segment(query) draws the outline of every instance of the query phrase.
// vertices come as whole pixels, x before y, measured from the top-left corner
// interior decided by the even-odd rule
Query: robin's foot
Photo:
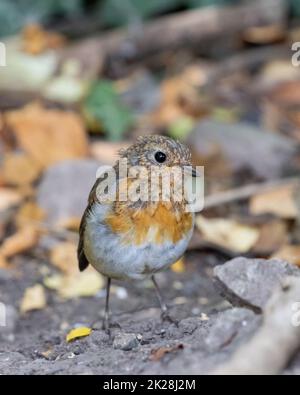
[[[108,333],[111,328],[116,328],[121,329],[121,325],[116,321],[112,320],[107,321],[106,319],[101,319],[103,320],[98,320],[92,323],[92,329],[97,330],[103,330],[107,332]]]
[[[167,310],[163,310],[161,314],[161,319],[164,321],[168,321],[168,322],[176,325],[177,327],[179,323],[179,321],[172,317],[171,316],[168,309]]]

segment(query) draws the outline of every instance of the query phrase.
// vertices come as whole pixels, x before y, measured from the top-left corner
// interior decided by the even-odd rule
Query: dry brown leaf
[[[155,349],[151,351],[150,360],[153,361],[160,361],[166,354],[185,349],[183,344],[177,344],[173,346],[171,346],[161,347],[157,349]]]
[[[37,24],[30,24],[24,27],[22,34],[22,41],[23,50],[28,53],[32,55],[36,55],[41,53],[49,49],[54,49],[61,48],[65,43],[65,38],[60,34],[53,32],[49,32],[43,29],[43,27]]]
[[[16,233],[9,237],[5,239],[0,248],[0,256],[6,259],[10,258],[18,254],[20,254],[30,249],[35,246],[38,242],[40,234],[36,227],[28,226],[23,228]]]
[[[71,218],[60,220],[62,221],[58,221],[57,226],[58,228],[62,228],[68,230],[78,232],[80,227],[81,219],[82,218],[76,217],[69,217]]]
[[[299,217],[299,213],[296,202],[296,191],[297,187],[295,184],[289,185],[281,186],[270,191],[265,192],[255,196],[251,198],[250,203],[250,210],[251,214],[255,215],[268,214],[273,214],[281,218],[289,219],[293,219]]]
[[[6,184],[20,186],[29,184],[35,181],[39,176],[41,172],[41,167],[31,157],[26,154],[22,153],[9,153],[4,156],[3,165],[3,176]]]
[[[292,81],[285,82],[274,88],[270,94],[269,97],[271,100],[283,106],[289,107],[290,106],[295,106],[299,105],[300,99],[300,81],[296,80]],[[296,73],[298,69],[294,67]]]
[[[300,246],[298,245],[284,245],[278,252],[272,256],[272,258],[277,259],[281,259],[286,261],[292,264],[294,264],[300,267]]]
[[[37,284],[34,286],[26,289],[22,300],[20,304],[20,312],[23,314],[27,312],[35,310],[39,310],[45,308],[47,303],[46,298],[45,290],[43,286],[39,284]]]
[[[268,255],[275,252],[278,248],[286,243],[288,238],[288,230],[286,222],[279,220],[275,220],[264,224],[260,227],[260,234],[259,238],[252,251],[261,254]]]
[[[77,249],[76,245],[70,242],[63,242],[58,244],[54,247],[50,253],[50,261],[55,267],[59,269],[64,273],[69,274],[78,272]]]
[[[32,201],[29,201],[22,205],[16,215],[15,223],[18,228],[21,228],[33,225],[39,225],[39,223],[45,219],[45,213],[36,203]]]
[[[0,212],[5,210],[11,207],[16,206],[22,201],[22,197],[20,193],[17,191],[13,189],[7,188],[1,188],[0,186]]]
[[[283,40],[286,38],[287,30],[285,26],[281,24],[269,24],[271,25],[259,26],[253,26],[245,30],[243,37],[246,42],[253,44],[270,44],[278,42]]]
[[[199,95],[199,90],[197,85],[195,85],[193,80],[188,72],[187,72],[180,75],[164,80],[161,86],[161,92],[162,98],[160,106],[153,114],[152,120],[155,124],[168,126],[186,115],[190,115],[194,117],[202,116],[208,113],[208,105]]]
[[[88,143],[83,123],[81,117],[73,112],[54,109],[46,109],[41,104],[33,102],[19,110],[11,111],[6,113],[5,117],[7,124],[12,130],[20,147],[37,162],[40,166],[45,167],[62,160],[85,157],[88,153]]]
[[[118,143],[108,142],[104,142],[100,141],[102,142],[96,142],[91,145],[91,153],[94,158],[104,164],[111,165],[113,165],[116,161],[118,157],[118,154],[119,150],[129,148],[127,147],[131,144],[126,142]]]
[[[252,226],[245,225],[229,219],[216,218],[210,219],[200,215],[196,219],[196,224],[201,233],[204,240],[237,252],[244,253],[250,251],[253,246],[255,245],[258,240],[260,234],[260,230]]]

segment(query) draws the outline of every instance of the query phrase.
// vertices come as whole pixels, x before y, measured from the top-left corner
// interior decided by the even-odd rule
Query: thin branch
[[[243,187],[230,190],[223,192],[218,193],[205,197],[205,205],[204,209],[208,209],[220,206],[221,205],[230,203],[242,200],[246,200],[260,193],[263,193],[276,188],[292,184],[299,185],[299,178],[293,177],[289,178],[261,183],[251,184]]]

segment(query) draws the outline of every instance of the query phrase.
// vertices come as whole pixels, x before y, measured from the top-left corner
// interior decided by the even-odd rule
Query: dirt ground
[[[117,321],[121,328],[113,327],[111,339],[100,328],[93,331],[90,336],[70,343],[66,342],[65,337],[69,330],[79,325],[89,326],[102,314],[104,306],[104,292],[92,298],[84,298],[64,302],[49,290],[47,296],[48,307],[43,310],[29,313],[23,317],[19,315],[18,305],[25,289],[32,284],[32,279],[38,278],[42,281],[41,275],[37,271],[38,267],[37,262],[29,258],[24,262],[15,263],[15,271],[0,272],[1,298],[9,307],[7,328],[1,328],[0,357],[0,374],[148,374],[187,373],[189,365],[199,358],[199,362],[202,366],[201,355],[210,355],[209,365],[200,367],[204,370],[215,363],[216,347],[220,347],[218,359],[225,358],[232,347],[232,339],[224,339],[223,345],[205,343],[209,327],[214,325],[219,314],[230,307],[217,293],[212,282],[212,267],[223,260],[212,255],[197,253],[190,253],[187,258],[187,272],[178,274],[171,271],[160,274],[158,278],[171,310],[171,315],[178,320],[178,325],[161,320],[154,291],[150,286],[150,282],[124,283],[116,284],[127,290],[118,297],[118,293],[114,293],[111,300],[111,306],[113,313],[112,320]],[[140,343],[130,351],[115,349],[114,338],[125,333],[135,333]],[[245,311],[245,317],[253,323],[252,313]],[[95,327],[100,327],[96,322]]]

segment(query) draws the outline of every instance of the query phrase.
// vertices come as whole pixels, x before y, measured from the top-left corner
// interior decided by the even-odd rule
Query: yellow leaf
[[[250,202],[250,210],[251,214],[255,215],[268,214],[273,214],[281,218],[288,219],[296,219],[299,215],[299,211],[296,202],[297,185],[293,184],[294,185],[289,185],[281,186],[277,188],[267,192],[262,193],[253,197]]]
[[[26,289],[26,290],[20,305],[20,312],[23,314],[30,311],[42,309],[46,307],[46,298],[45,291],[43,286],[39,284],[37,284],[34,286]]]
[[[259,229],[239,223],[229,219],[215,218],[213,219],[202,216],[198,216],[196,220],[196,224],[201,233],[203,238],[207,241],[241,253],[247,252],[255,245],[258,240],[260,233]]]
[[[181,273],[185,271],[185,264],[183,259],[181,259],[179,260],[171,266],[172,271],[176,272],[177,273]]]
[[[74,329],[69,332],[66,337],[66,341],[69,342],[73,341],[80,338],[89,336],[91,334],[92,330],[91,328],[85,327],[80,327],[75,329]]]
[[[104,284],[104,280],[101,274],[97,272],[92,268],[82,273],[77,272],[72,274],[62,275],[55,275],[44,279],[45,286],[52,290],[56,290],[61,297],[65,299],[71,299],[81,297],[90,297],[95,295],[103,288]]]

